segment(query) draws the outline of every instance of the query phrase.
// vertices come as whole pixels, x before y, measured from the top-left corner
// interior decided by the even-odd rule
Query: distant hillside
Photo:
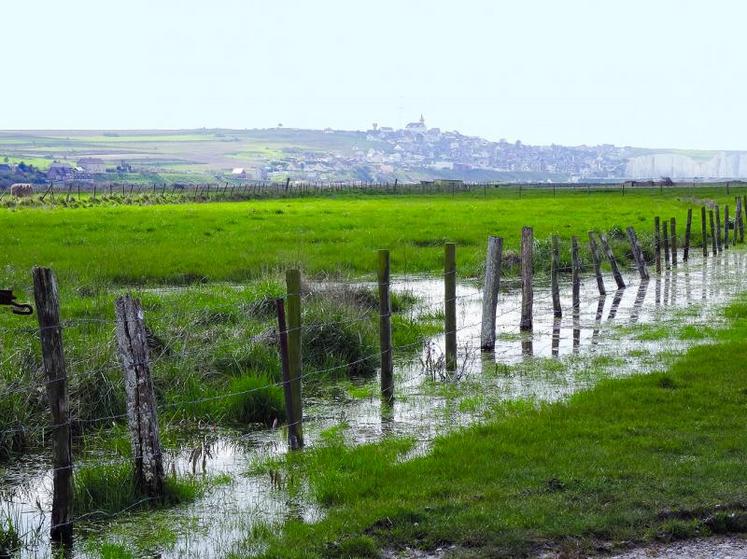
[[[376,127],[366,131],[310,130],[282,128],[243,130],[217,129],[182,130],[78,131],[0,131],[0,162],[12,166],[22,161],[45,171],[54,163],[70,167],[70,173],[62,173],[63,180],[83,177],[87,180],[133,180],[173,182],[243,181],[247,180],[282,181],[287,179],[305,181],[414,181],[437,178],[457,178],[470,181],[571,181],[640,179],[667,176],[677,179],[726,179],[747,177],[747,152],[719,152],[676,150],[656,150],[608,145],[590,146],[532,146],[519,142],[493,141],[427,126],[423,118],[400,129]]]

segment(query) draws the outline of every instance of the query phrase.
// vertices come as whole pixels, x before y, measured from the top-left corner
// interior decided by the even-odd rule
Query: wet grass
[[[288,520],[280,536],[269,536],[263,557],[376,557],[381,547],[415,546],[426,550],[455,543],[464,557],[522,556],[546,545],[580,553],[591,552],[599,542],[623,542],[673,539],[746,529],[744,504],[747,500],[747,428],[742,418],[747,399],[747,372],[741,364],[747,353],[747,299],[743,299],[724,310],[730,322],[713,343],[693,348],[675,359],[665,372],[603,381],[594,388],[556,404],[505,405],[494,408],[490,421],[438,438],[431,453],[402,463],[396,459],[409,449],[413,441],[390,439],[380,444],[350,448],[340,438],[330,437],[321,449],[289,456],[286,464],[298,481],[298,492],[308,485],[309,495],[327,508],[326,518],[312,525]]]

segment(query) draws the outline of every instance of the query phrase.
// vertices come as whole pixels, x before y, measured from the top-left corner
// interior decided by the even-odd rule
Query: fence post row
[[[391,316],[392,312],[390,294],[390,257],[389,250],[378,250],[378,271],[379,317],[380,356],[381,366],[381,395],[386,402],[391,403],[394,397],[393,366]]]
[[[522,296],[522,306],[521,313],[520,330],[525,331],[531,331],[533,326],[533,228],[524,226],[522,229],[521,246],[521,274]]]
[[[444,257],[444,283],[445,305],[445,361],[447,371],[455,371],[457,366],[456,315],[456,247],[455,243],[446,243]]]
[[[116,327],[116,335],[119,359],[123,370],[127,400],[127,412],[135,469],[135,484],[148,497],[158,500],[164,497],[164,473],[154,392],[150,369],[149,355],[142,307],[140,301],[126,295],[117,299],[115,303]]]
[[[288,426],[290,447],[293,451],[304,447],[303,433],[302,392],[301,378],[302,374],[301,299],[301,276],[299,270],[293,269],[286,272],[287,299],[287,311],[286,315],[287,323],[287,344],[289,385],[291,390],[292,408],[293,416],[288,418]]]
[[[553,235],[552,238],[551,273],[551,286],[554,317],[562,317],[562,311],[559,290],[559,269],[560,265],[559,248],[559,240],[557,235]]]
[[[493,350],[495,346],[496,328],[496,319],[497,303],[501,276],[502,256],[503,238],[490,236],[488,240],[485,270],[485,280],[483,294],[481,336],[481,350]]]
[[[34,267],[32,271],[44,369],[46,377],[46,389],[50,407],[53,429],[53,497],[50,535],[52,543],[56,545],[71,546],[73,542],[72,508],[73,504],[72,438],[69,417],[69,408],[67,378],[63,346],[62,328],[60,322],[58,290],[55,275],[49,268]]]

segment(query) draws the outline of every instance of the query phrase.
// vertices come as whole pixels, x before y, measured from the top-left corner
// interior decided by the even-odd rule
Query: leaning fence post
[[[678,244],[677,240],[676,223],[676,218],[671,216],[670,221],[671,249],[671,254],[672,266],[676,267],[678,263],[677,258]]]
[[[445,243],[444,276],[445,302],[445,354],[446,370],[455,372],[457,363],[456,318],[456,247],[455,243]]]
[[[521,248],[521,271],[522,293],[522,303],[520,329],[524,331],[532,330],[533,324],[533,228],[524,226],[522,229]]]
[[[378,275],[379,311],[379,327],[381,374],[381,394],[386,402],[392,402],[394,395],[392,342],[390,286],[390,257],[389,250],[382,249],[378,251]]]
[[[579,254],[579,245],[577,236],[572,236],[571,242],[572,244],[572,304],[574,311],[577,311],[580,305],[580,276],[581,268]]]
[[[712,242],[712,253],[714,256],[717,255],[718,249],[715,226],[714,223],[714,211],[711,207],[709,210],[709,220],[710,230]]]
[[[717,252],[721,253],[722,249],[722,243],[721,222],[720,209],[718,205],[715,205],[714,211],[715,217],[715,224],[716,232],[715,241],[716,239]]]
[[[683,261],[687,262],[689,257],[689,253],[691,237],[692,217],[692,208],[688,208],[686,224],[685,238],[685,242],[683,254]]]
[[[553,305],[554,317],[562,317],[562,311],[559,290],[559,269],[560,265],[559,248],[559,240],[557,235],[553,235],[552,238],[551,274],[551,286]]]
[[[148,497],[158,500],[164,497],[164,474],[154,393],[150,370],[150,366],[143,312],[140,301],[125,295],[115,301],[116,335],[119,359],[125,376],[125,388],[127,399],[127,412],[135,469],[135,484]]]
[[[708,255],[708,237],[706,221],[706,210],[705,206],[701,206],[701,221],[702,243],[702,248],[703,256],[705,259]]]
[[[661,261],[661,236],[660,217],[655,215],[654,222],[654,244],[655,266],[656,273],[660,274],[662,270]]]
[[[290,374],[289,366],[288,343],[288,334],[284,301],[281,297],[276,300],[276,305],[278,320],[279,344],[283,386],[286,416],[288,428],[288,445],[291,450],[296,450],[299,448],[298,443],[298,427],[300,424],[299,418],[295,416],[293,397],[293,389]]]
[[[589,245],[592,257],[592,261],[596,278],[598,289],[600,295],[605,295],[606,291],[601,271],[601,265],[598,245],[597,244],[592,231],[588,231]]]
[[[481,337],[481,349],[486,350],[491,350],[495,348],[496,310],[501,276],[502,254],[503,238],[490,236],[488,240],[485,271],[485,280],[483,292],[482,320]]]
[[[290,384],[292,391],[293,414],[296,439],[295,446],[290,445],[294,448],[302,448],[304,444],[303,433],[302,386],[301,380],[302,374],[301,299],[301,276],[299,270],[291,269],[286,272],[287,306],[286,312],[288,341],[288,365]]]
[[[724,249],[729,249],[729,207],[727,203],[724,209]]]
[[[627,232],[633,255],[636,261],[640,277],[643,281],[649,279],[649,275],[635,231],[633,226],[627,227]],[[666,231],[665,233],[665,244],[666,242]],[[666,243],[665,245],[665,252],[666,250]],[[666,225],[665,221],[664,225]]]
[[[604,250],[611,267],[614,279],[615,279],[618,289],[625,289],[625,284],[622,275],[619,270],[616,259],[608,242],[606,235],[600,233],[600,241]]]
[[[73,539],[72,508],[73,504],[73,482],[72,461],[67,378],[63,347],[62,328],[60,323],[59,304],[57,284],[54,273],[48,268],[35,267],[32,272],[44,368],[46,377],[46,389],[51,412],[53,429],[53,497],[51,521],[51,540],[53,544],[72,545]]]

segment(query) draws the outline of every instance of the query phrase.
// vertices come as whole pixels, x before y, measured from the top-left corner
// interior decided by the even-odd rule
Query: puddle
[[[541,281],[535,285],[534,328],[530,335],[519,332],[521,294],[515,281],[503,286],[498,302],[496,351],[492,353],[480,353],[481,295],[479,288],[468,282],[458,284],[458,380],[443,380],[438,370],[429,376],[422,367],[427,351],[395,352],[395,404],[391,407],[381,405],[377,396],[360,399],[346,397],[306,399],[304,412],[306,444],[314,446],[323,430],[344,423],[344,437],[355,443],[375,441],[389,435],[408,435],[418,441],[411,457],[427,450],[435,436],[482,419],[495,401],[523,399],[554,401],[593,385],[602,378],[630,375],[666,367],[666,358],[705,340],[668,337],[688,324],[700,329],[719,326],[718,308],[744,289],[747,256],[738,250],[704,260],[698,257],[643,283],[630,272],[625,275],[627,289],[615,291],[611,277],[604,278],[609,293],[600,299],[593,276],[582,279],[581,303],[576,313],[571,308],[570,273],[561,284],[563,317],[554,319],[549,285]],[[213,457],[198,466],[198,475],[230,474],[231,482],[215,487],[195,503],[155,513],[174,533],[172,541],[152,554],[159,557],[222,557],[237,548],[256,524],[273,525],[291,517],[313,522],[324,513],[308,503],[294,501],[269,476],[247,475],[256,460],[286,453],[283,430],[262,429],[244,432],[206,430],[167,457],[167,471],[192,472],[189,457],[193,445],[208,442]],[[51,487],[48,454],[26,456],[0,470],[0,517],[9,515],[26,541],[20,557],[49,558],[48,530]],[[90,542],[105,536],[108,541],[127,542],[147,524],[153,513],[122,516],[111,525],[80,521],[76,526],[77,545],[72,557],[93,557]],[[443,285],[440,279],[411,277],[395,279],[393,290],[413,292],[422,301],[410,311],[415,317],[443,311]],[[431,351],[437,356],[443,346],[443,335],[430,340]],[[98,460],[94,452],[75,457],[77,463]],[[372,379],[370,393],[377,395],[378,380]]]

